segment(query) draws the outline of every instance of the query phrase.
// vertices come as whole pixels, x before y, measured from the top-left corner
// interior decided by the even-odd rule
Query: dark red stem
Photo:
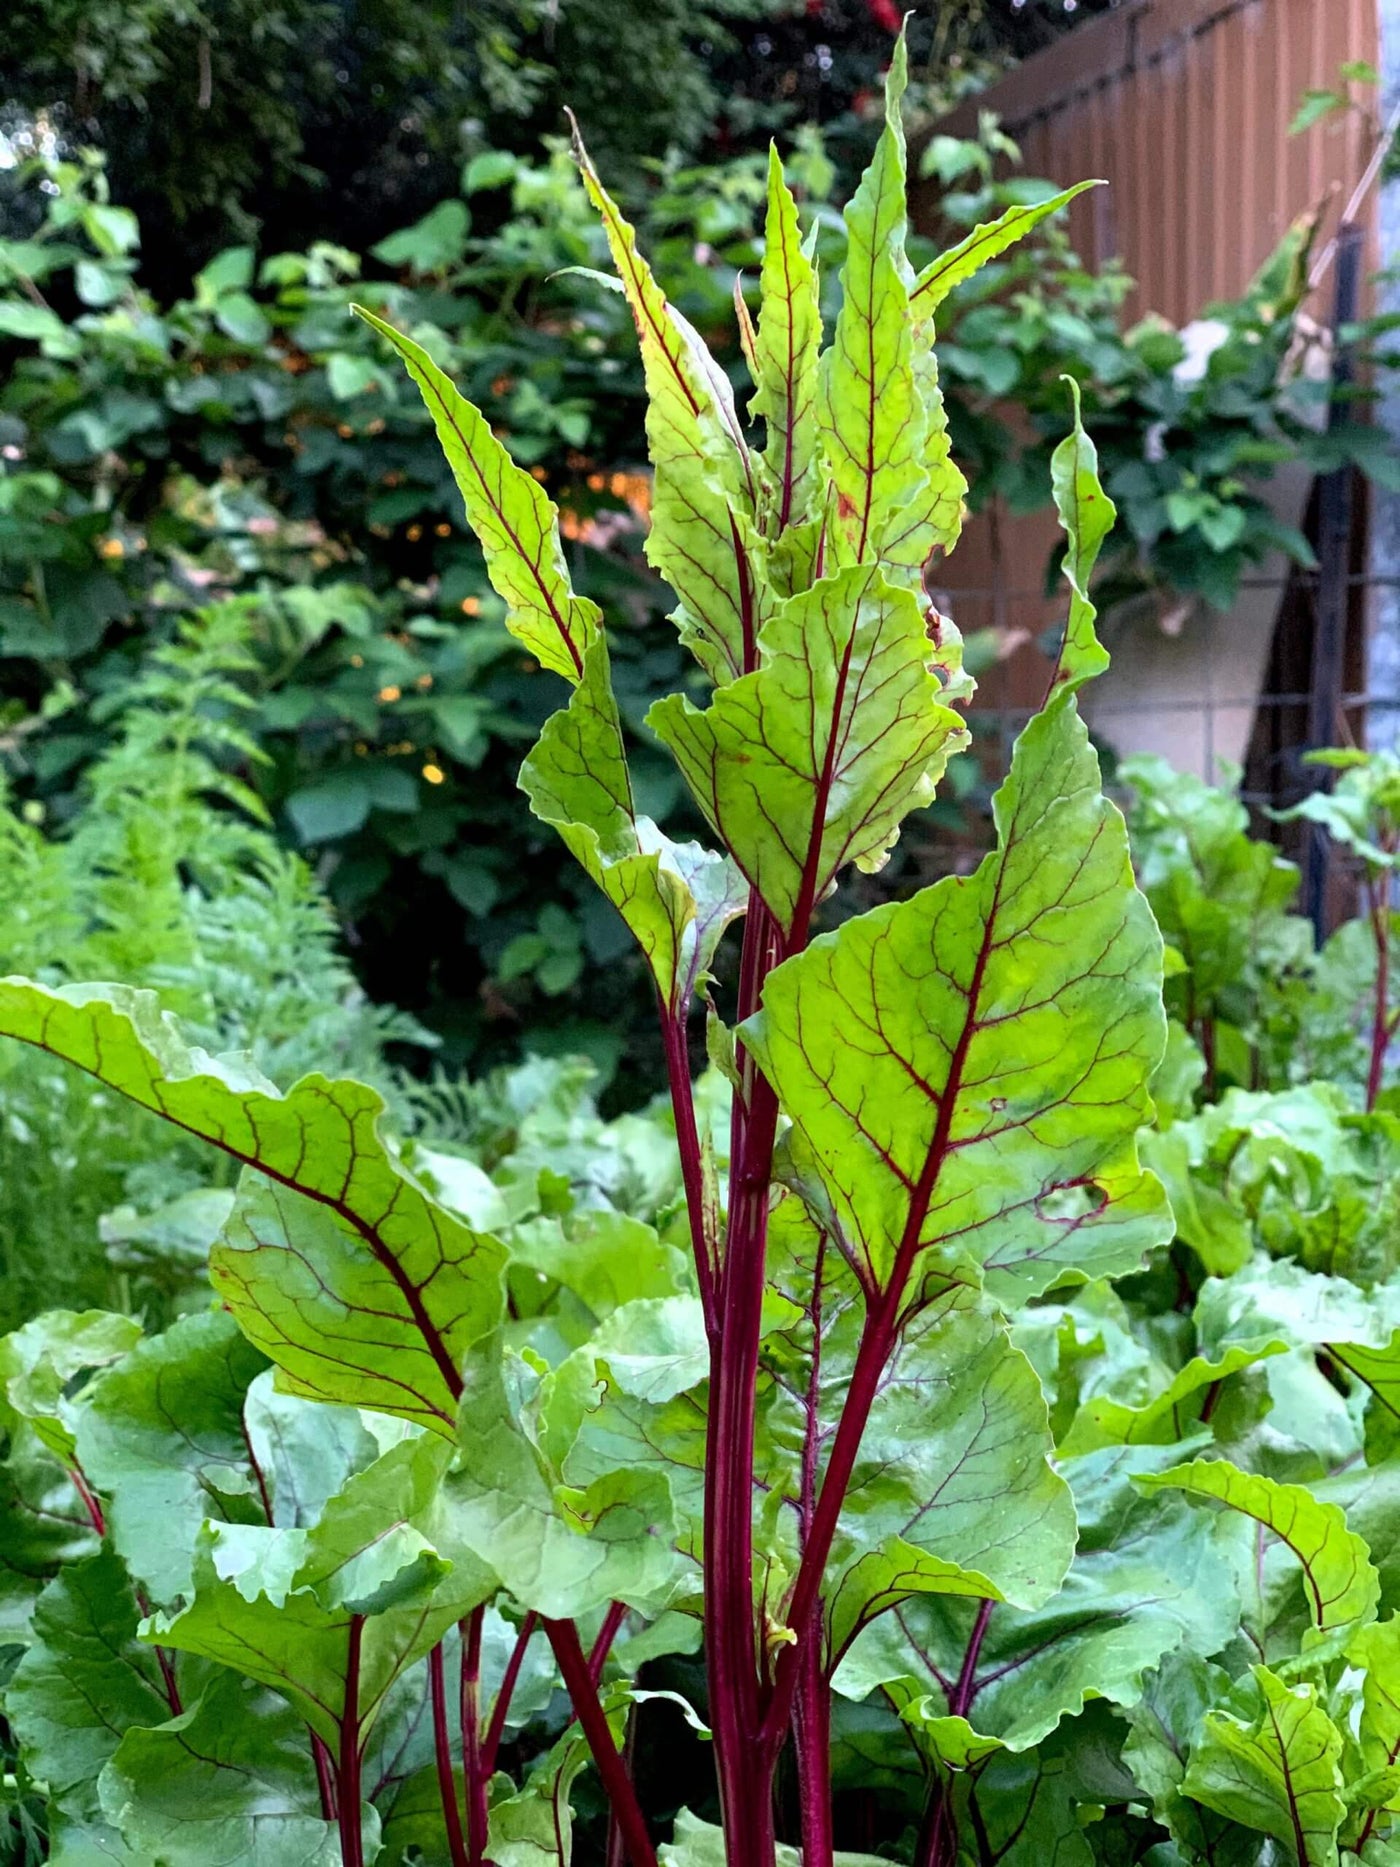
[[[1373,1109],[1381,1088],[1384,1063],[1391,1032],[1388,1004],[1389,991],[1390,945],[1385,883],[1378,884],[1375,878],[1368,876],[1366,886],[1370,923],[1376,950],[1377,967],[1366,1100],[1367,1113]]]
[[[947,1772],[935,1764],[935,1777],[916,1854],[916,1867],[950,1867],[956,1857],[957,1830]],[[976,1691],[976,1668],[994,1604],[990,1599],[980,1603],[957,1682],[948,1696],[949,1715],[968,1717]]]
[[[242,1435],[249,1463],[257,1488],[262,1508],[268,1525],[272,1527],[274,1520],[272,1502],[261,1466],[255,1452],[247,1425],[245,1421],[241,1425]]]
[[[487,1784],[496,1770],[497,1761],[511,1702],[528,1645],[539,1624],[539,1618],[532,1610],[523,1619],[506,1666],[487,1728],[481,1752],[481,1767]]]
[[[364,1867],[361,1803],[361,1757],[359,1727],[359,1685],[364,1618],[353,1614],[348,1627],[345,1699],[340,1725],[339,1749],[336,1766],[336,1800],[342,1861],[343,1867]]]
[[[819,1638],[816,1623],[825,1568],[865,1427],[887,1364],[898,1341],[904,1297],[922,1246],[922,1231],[952,1138],[952,1124],[970,1048],[977,1026],[977,1008],[993,943],[1000,892],[1000,881],[987,914],[968,989],[965,1018],[950,1060],[927,1155],[912,1195],[887,1286],[867,1310],[857,1356],[787,1614],[787,1624],[796,1640],[782,1648],[763,1724],[764,1745],[775,1753],[787,1728],[805,1642]]]
[[[470,1860],[463,1834],[460,1808],[458,1802],[447,1716],[444,1657],[441,1642],[430,1651],[429,1666],[435,1762],[451,1867],[470,1867]]]
[[[605,1867],[626,1867],[627,1854],[625,1837],[614,1812],[610,1811],[605,1854]],[[633,1703],[628,1710],[622,1753],[624,1766],[630,1779],[635,1780],[635,1760],[638,1705]]]
[[[157,1645],[154,1649],[162,1677],[166,1699],[173,1718],[183,1714],[183,1705],[177,1683],[173,1657],[169,1651]],[[133,1590],[138,1608],[142,1616],[149,1620],[154,1612],[150,1598],[140,1586],[134,1586]]]
[[[596,1689],[600,1681],[604,1666],[627,1612],[624,1603],[614,1601],[610,1605],[604,1620],[589,1652],[588,1665],[590,1676]]]
[[[793,1724],[799,1789],[802,1867],[833,1867],[834,1839],[830,1766],[830,1686],[825,1675],[820,1641],[813,1639],[806,1642],[796,1690]]]
[[[180,1717],[183,1712],[183,1704],[179,1690],[172,1656],[165,1648],[157,1646],[155,1650],[164,1685],[165,1693],[172,1717]]]
[[[329,1748],[321,1737],[314,1730],[310,1732],[311,1749],[317,1777],[322,1817],[328,1823],[337,1819],[334,1763]]]
[[[697,1277],[707,1331],[712,1339],[717,1325],[714,1284],[716,1267],[714,1260],[715,1241],[707,1221],[702,1153],[694,1105],[684,1008],[675,1012],[659,1001],[659,1015]]]
[[[490,1777],[484,1772],[481,1733],[481,1658],[485,1608],[483,1604],[472,1611],[459,1625],[461,1652],[459,1684],[459,1702],[467,1815],[468,1857],[472,1867],[478,1867],[486,1860],[489,1824],[487,1787]]]
[[[93,1530],[100,1538],[104,1538],[106,1533],[105,1516],[99,1501],[90,1488],[81,1469],[74,1465],[68,1469],[70,1478],[78,1494]]]
[[[956,1858],[957,1829],[947,1773],[941,1765],[934,1764],[935,1775],[916,1851],[915,1867],[951,1867]]]
[[[543,1624],[616,1822],[622,1834],[631,1867],[657,1867],[655,1852],[627,1768],[615,1744],[573,1622],[544,1619]]]
[[[949,1714],[964,1718],[968,1716],[976,1690],[976,1668],[994,1605],[993,1600],[985,1599],[980,1603],[959,1676],[949,1700]]]
[[[778,1113],[776,1096],[742,1045],[737,1058],[741,1078],[732,1123],[729,1213],[719,1296],[720,1330],[711,1355],[711,1407],[706,1479],[704,1544],[707,1669],[717,1774],[729,1867],[772,1867],[776,1849],[772,1788],[779,1745],[760,1743],[764,1657],[758,1643],[753,1594],[752,1508],[755,1410],[772,1160]],[[757,1010],[765,980],[778,956],[780,934],[756,890],[749,897],[739,983],[738,1022]]]

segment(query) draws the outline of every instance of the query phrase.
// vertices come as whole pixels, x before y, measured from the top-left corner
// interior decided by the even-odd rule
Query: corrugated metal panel
[[[1295,138],[1286,134],[1305,89],[1333,87],[1344,60],[1379,58],[1377,0],[1133,0],[1121,10],[1085,26],[1026,63],[936,126],[948,134],[975,134],[978,110],[992,109],[1023,150],[1025,171],[1064,183],[1093,174],[1109,181],[1072,205],[1071,233],[1078,252],[1094,266],[1116,257],[1138,283],[1124,313],[1130,322],[1150,310],[1184,324],[1214,300],[1239,295],[1297,217],[1322,205],[1326,240],[1370,153],[1366,127],[1354,113],[1336,117]],[[982,685],[982,702],[993,707],[1035,706],[1044,688],[1045,664],[1031,644],[1062,606],[1042,598],[1044,571],[1057,535],[1048,515],[1013,520],[994,512],[974,518],[956,553],[938,573],[964,632],[992,625],[1001,631],[1009,653]],[[937,235],[937,184],[915,186],[914,222]],[[1315,314],[1325,323],[1330,305],[1330,280],[1321,288]]]

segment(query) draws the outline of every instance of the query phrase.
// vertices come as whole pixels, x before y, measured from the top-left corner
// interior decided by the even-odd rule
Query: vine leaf
[[[654,474],[652,521],[646,545],[647,558],[681,599],[673,617],[684,641],[714,682],[731,679],[753,665],[767,585],[761,571],[762,552],[754,521],[754,476],[729,383],[697,333],[666,300],[638,249],[635,234],[600,181],[575,126],[574,151],[587,192],[601,218],[614,263],[636,324],[648,396],[647,437]]]
[[[140,1342],[123,1363],[92,1382],[77,1427],[78,1459],[89,1482],[108,1497],[106,1516],[109,1535],[132,1575],[163,1603],[189,1591],[195,1541],[202,1522],[209,1517],[248,1522],[265,1522],[244,1432],[243,1405],[249,1384],[267,1365],[263,1356],[246,1341],[231,1315],[218,1311],[181,1318],[165,1334]]]
[[[1197,1499],[1217,1501],[1255,1520],[1291,1549],[1303,1567],[1307,1596],[1314,1624],[1312,1643],[1375,1617],[1380,1583],[1365,1541],[1347,1526],[1345,1515],[1336,1504],[1319,1502],[1304,1486],[1282,1484],[1264,1476],[1243,1472],[1225,1460],[1197,1460],[1160,1473],[1144,1475],[1137,1481],[1148,1490],[1175,1489]]]
[[[575,682],[581,677],[586,651],[599,634],[601,611],[592,601],[574,594],[564,562],[556,509],[538,482],[514,461],[480,412],[464,398],[423,348],[376,314],[356,305],[353,310],[397,350],[422,395],[464,501],[468,521],[482,546],[491,583],[507,605],[506,625],[543,666]]]
[[[217,1673],[197,1705],[160,1729],[129,1728],[99,1779],[99,1795],[106,1816],[141,1858],[169,1867],[209,1867],[210,1862],[248,1863],[250,1867],[339,1867],[341,1856],[336,1826],[322,1819],[317,1784],[303,1722],[287,1704],[230,1673]],[[366,1846],[372,1849],[378,1819],[365,1805]]]
[[[1252,1669],[1261,1702],[1257,1717],[1249,1724],[1224,1711],[1210,1711],[1192,1751],[1182,1787],[1186,1795],[1238,1823],[1271,1836],[1294,1849],[1299,1867],[1337,1867],[1337,1835],[1343,1813],[1340,1765],[1342,1738],[1311,1685],[1289,1685],[1259,1664]]]
[[[434,1200],[401,1165],[378,1132],[383,1099],[368,1086],[311,1074],[283,1095],[238,1057],[217,1059],[187,1045],[152,993],[123,987],[75,986],[53,989],[13,978],[0,983],[0,1030],[68,1061],[185,1131],[203,1138],[266,1177],[245,1177],[233,1215],[211,1258],[211,1280],[249,1340],[279,1366],[284,1386],[313,1398],[361,1404],[427,1424],[447,1438],[455,1433],[460,1362],[468,1347],[495,1326],[503,1309],[503,1248]]]
[[[605,642],[601,637],[586,653],[582,677],[568,705],[552,716],[522,768],[520,782],[535,815],[554,826],[577,860],[618,911],[639,944],[664,1004],[674,1014],[683,1012],[708,975],[708,966],[725,928],[743,910],[748,891],[731,861],[694,843],[676,844],[665,837],[651,820],[636,813],[616,701],[611,688]]]
[[[763,667],[719,689],[703,713],[678,693],[653,705],[647,722],[673,753],[695,798],[781,927],[804,921],[846,862],[875,870],[886,858],[905,814],[929,801],[949,756],[968,743],[961,718],[940,703],[943,689],[928,665],[930,648],[922,612],[913,594],[887,585],[877,567],[855,565],[780,603],[762,633]]]
[[[935,259],[918,274],[911,297],[915,312],[930,317],[954,289],[972,278],[980,269],[1029,234],[1034,228],[1089,188],[1106,185],[1092,178],[1076,184],[1039,203],[1012,206],[993,222],[979,224],[949,251]]]

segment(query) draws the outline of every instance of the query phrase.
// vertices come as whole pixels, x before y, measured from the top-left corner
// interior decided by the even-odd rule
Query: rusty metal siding
[[[1377,0],[1131,0],[1121,10],[1087,25],[1020,67],[936,126],[948,134],[973,135],[979,110],[992,109],[1023,150],[1025,172],[1064,182],[1096,174],[1110,183],[1079,198],[1071,207],[1071,238],[1091,266],[1117,258],[1138,284],[1125,306],[1126,322],[1155,311],[1181,325],[1214,300],[1239,296],[1295,219],[1319,204],[1327,209],[1318,242],[1327,239],[1371,152],[1366,127],[1354,113],[1336,117],[1293,139],[1287,133],[1305,89],[1334,87],[1343,61],[1379,59]],[[1064,608],[1044,595],[1044,572],[1059,538],[1050,512],[1014,518],[994,508],[973,517],[957,550],[934,575],[964,633],[992,627],[1001,643],[1001,659],[983,678],[979,702],[990,710],[1034,707],[1043,695],[1047,667],[1034,642]],[[924,182],[915,186],[913,217],[922,230],[938,235],[937,186]],[[1327,322],[1332,280],[1319,288],[1313,314]],[[1374,228],[1374,199],[1361,215]],[[1194,764],[1183,743],[1179,763]]]
[[[1129,317],[1151,310],[1183,323],[1214,299],[1238,295],[1298,215],[1326,202],[1326,233],[1361,172],[1368,152],[1365,125],[1351,112],[1292,139],[1286,132],[1305,90],[1333,86],[1343,61],[1379,57],[1376,0],[1136,0],[1121,11],[1095,21],[1026,63],[938,126],[950,134],[971,134],[980,108],[994,110],[1023,151],[1026,172],[1066,182],[1088,175],[1102,176],[1110,186],[1082,198],[1072,208],[1071,229],[1079,252],[1094,265],[1117,257],[1137,282]],[[932,228],[937,194],[925,187],[916,201],[915,217]]]

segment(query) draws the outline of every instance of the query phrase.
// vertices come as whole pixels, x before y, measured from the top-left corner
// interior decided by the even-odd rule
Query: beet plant
[[[282,1095],[241,1060],[191,1050],[149,993],[12,981],[0,985],[0,1030],[80,1067],[243,1167],[209,1266],[218,1306],[148,1340],[124,1317],[41,1317],[0,1348],[11,1452],[8,1522],[29,1518],[28,1573],[56,1580],[6,1596],[28,1646],[5,1695],[25,1765],[46,1794],[57,1862],[425,1862],[512,1867],[571,1859],[571,1786],[590,1762],[606,1805],[609,1864],[750,1867],[837,1861],[833,1753],[860,1751],[849,1708],[877,1707],[870,1774],[914,1773],[918,1807],[902,1844],[921,1867],[1086,1859],[1088,1811],[1119,1800],[1139,1854],[1254,1861],[1273,1836],[1309,1867],[1385,1842],[1394,1827],[1400,1714],[1379,1667],[1396,1643],[1366,1546],[1336,1504],[1224,1458],[1258,1422],[1241,1393],[1267,1361],[1328,1350],[1366,1393],[1384,1394],[1395,1356],[1353,1319],[1299,1346],[1272,1324],[1163,1371],[1125,1327],[1134,1398],[1093,1398],[1084,1373],[1118,1325],[1111,1286],[1173,1239],[1168,1201],[1135,1152],[1166,1038],[1162,945],[1076,704],[1103,665],[1088,582],[1112,518],[1079,417],[1053,460],[1070,602],[1058,663],[995,801],[996,846],[975,871],[844,921],[830,907],[848,868],[874,869],[968,741],[959,636],[925,594],[924,567],[957,541],[964,485],[949,456],[932,343],[942,297],[1049,208],[1014,210],[917,276],[906,261],[900,47],[877,152],[850,207],[841,307],[825,349],[816,275],[779,162],[771,163],[760,318],[737,309],[761,430],[749,431],[723,372],[664,297],[580,144],[578,158],[639,331],[656,487],[650,549],[700,677],[648,713],[714,834],[714,848],[671,841],[634,803],[600,611],[572,590],[551,503],[414,339],[370,315],[426,398],[515,637],[572,691],[523,765],[522,785],[635,935],[653,975],[667,1061],[678,1196],[631,1215],[546,1160],[497,1180],[409,1158],[384,1135],[375,1091],[313,1074]],[[647,1664],[702,1644],[707,1693],[687,1714],[712,1743],[719,1823],[643,1805],[635,1762],[654,1699]],[[1107,1787],[1059,1736],[1095,1700],[1133,1719]],[[736,1006],[726,1023],[709,995],[719,942],[742,921]],[[697,1095],[689,1039],[702,1005],[714,1069]],[[1275,1557],[1303,1607],[1276,1612]],[[553,1743],[518,1741],[533,1716]]]

